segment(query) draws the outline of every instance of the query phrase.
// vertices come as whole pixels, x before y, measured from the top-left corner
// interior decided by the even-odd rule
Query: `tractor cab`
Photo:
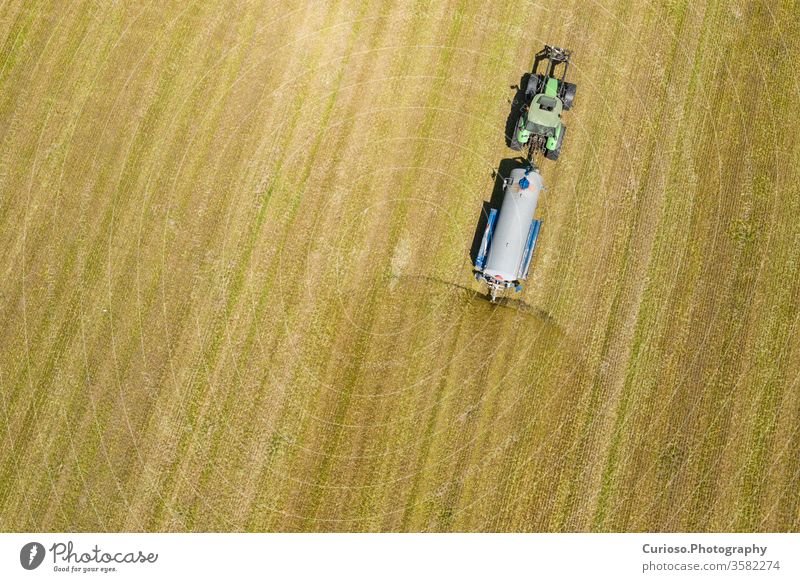
[[[534,97],[527,111],[523,116],[526,121],[526,129],[534,133],[540,134],[554,135],[557,127],[561,124],[560,117],[563,109],[563,105],[561,101],[555,97],[550,97],[543,93]]]

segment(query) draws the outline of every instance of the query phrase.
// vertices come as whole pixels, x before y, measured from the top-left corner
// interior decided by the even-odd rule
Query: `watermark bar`
[[[340,580],[348,582],[386,580],[653,580],[800,580],[800,534],[47,534],[27,533],[23,534],[0,534],[0,580],[149,580],[215,579],[234,580]]]

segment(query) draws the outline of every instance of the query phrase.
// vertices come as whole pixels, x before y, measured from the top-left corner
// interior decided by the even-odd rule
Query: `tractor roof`
[[[561,123],[560,116],[563,108],[563,104],[560,99],[542,93],[535,96],[532,101],[527,114],[527,123],[551,128],[555,128]]]

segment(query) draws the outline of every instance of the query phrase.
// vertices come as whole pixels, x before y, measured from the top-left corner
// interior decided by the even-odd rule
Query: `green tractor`
[[[572,51],[546,45],[544,49],[535,55],[533,69],[528,78],[524,101],[519,111],[519,117],[509,144],[512,149],[520,151],[528,144],[528,160],[536,153],[541,151],[549,160],[558,160],[566,131],[566,127],[561,120],[562,110],[569,110],[572,106],[577,88],[575,84],[565,81]],[[543,74],[538,72],[541,61],[547,62]],[[560,79],[556,73],[556,69],[562,64]]]

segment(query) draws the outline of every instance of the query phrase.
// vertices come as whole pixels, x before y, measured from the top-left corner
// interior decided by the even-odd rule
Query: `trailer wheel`
[[[563,102],[563,108],[567,110],[571,109],[575,96],[577,87],[574,83],[564,83],[562,102]]]

